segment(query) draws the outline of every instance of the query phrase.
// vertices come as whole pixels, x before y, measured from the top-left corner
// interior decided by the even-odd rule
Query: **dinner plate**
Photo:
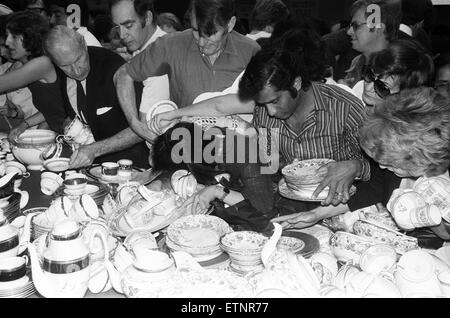
[[[312,202],[322,202],[327,198],[328,194],[328,190],[326,187],[316,198],[312,198],[313,191],[305,191],[304,193],[297,191],[293,191],[287,186],[286,182],[283,177],[279,183],[278,187],[280,195],[284,197],[292,200]],[[352,186],[350,190],[350,197],[356,193],[356,187]]]
[[[87,169],[86,170],[86,175],[96,180],[101,182],[112,183],[118,183],[123,180],[119,180],[119,176],[115,176],[110,178],[105,179],[103,175],[102,174],[102,166],[100,165],[94,165]],[[144,171],[143,169],[138,169],[140,168],[133,167],[132,174],[132,179],[138,176],[138,174]]]
[[[100,165],[95,165],[86,170],[86,175],[91,178],[100,182],[107,183],[116,183],[133,181],[138,182],[143,185],[147,185],[150,183],[163,173],[160,171],[154,171],[151,169],[147,170],[135,167],[133,167],[132,176],[130,180],[121,180],[118,176],[110,179],[104,179],[101,172],[102,168]]]

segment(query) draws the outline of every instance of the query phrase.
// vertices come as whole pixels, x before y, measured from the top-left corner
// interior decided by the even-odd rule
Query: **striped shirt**
[[[255,107],[253,123],[256,128],[268,128],[259,130],[261,146],[267,145],[268,154],[275,146],[279,149],[281,162],[289,163],[296,159],[303,160],[325,158],[341,161],[359,159],[363,164],[361,179],[368,180],[370,176],[370,170],[369,163],[364,158],[358,139],[358,131],[365,118],[365,108],[359,99],[341,88],[336,86],[318,83],[313,83],[312,88],[314,96],[314,109],[308,116],[300,132],[295,131],[283,120],[269,116],[265,107]]]

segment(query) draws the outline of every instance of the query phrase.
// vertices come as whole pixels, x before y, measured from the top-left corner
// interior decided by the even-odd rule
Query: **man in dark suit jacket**
[[[125,62],[120,56],[104,48],[87,47],[82,36],[71,29],[64,26],[57,26],[51,30],[45,40],[44,44],[46,51],[52,60],[68,77],[62,84],[68,102],[66,111],[71,119],[77,116],[89,126],[93,134],[95,142],[91,144],[81,146],[72,156],[70,162],[71,169],[88,166],[95,162],[116,161],[122,159],[131,159],[136,166],[147,168],[148,164],[148,154],[145,146],[142,141],[129,127],[118,101],[113,80],[114,74]]]

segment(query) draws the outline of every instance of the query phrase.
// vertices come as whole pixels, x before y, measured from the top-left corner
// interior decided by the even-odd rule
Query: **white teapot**
[[[103,244],[105,251],[109,251],[105,235],[99,231],[92,231],[88,246],[84,242],[81,229],[75,221],[67,219],[55,224],[51,233],[47,235],[47,245],[42,254],[42,269],[36,249],[33,244],[28,244],[32,268],[32,273],[33,281],[39,293],[45,297],[49,298],[54,297],[83,298],[88,288],[91,268],[90,263],[90,246],[95,236],[99,236]]]

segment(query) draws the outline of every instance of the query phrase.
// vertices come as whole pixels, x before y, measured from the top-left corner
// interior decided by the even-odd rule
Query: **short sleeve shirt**
[[[149,77],[168,74],[169,78],[171,99],[180,107],[192,104],[195,98],[202,93],[221,91],[231,86],[240,73],[244,71],[250,60],[260,48],[256,42],[234,31],[229,34],[223,51],[212,66],[208,58],[202,55],[195,41],[191,29],[167,35],[158,39],[128,63],[127,70],[130,76],[136,81],[143,81]]]

